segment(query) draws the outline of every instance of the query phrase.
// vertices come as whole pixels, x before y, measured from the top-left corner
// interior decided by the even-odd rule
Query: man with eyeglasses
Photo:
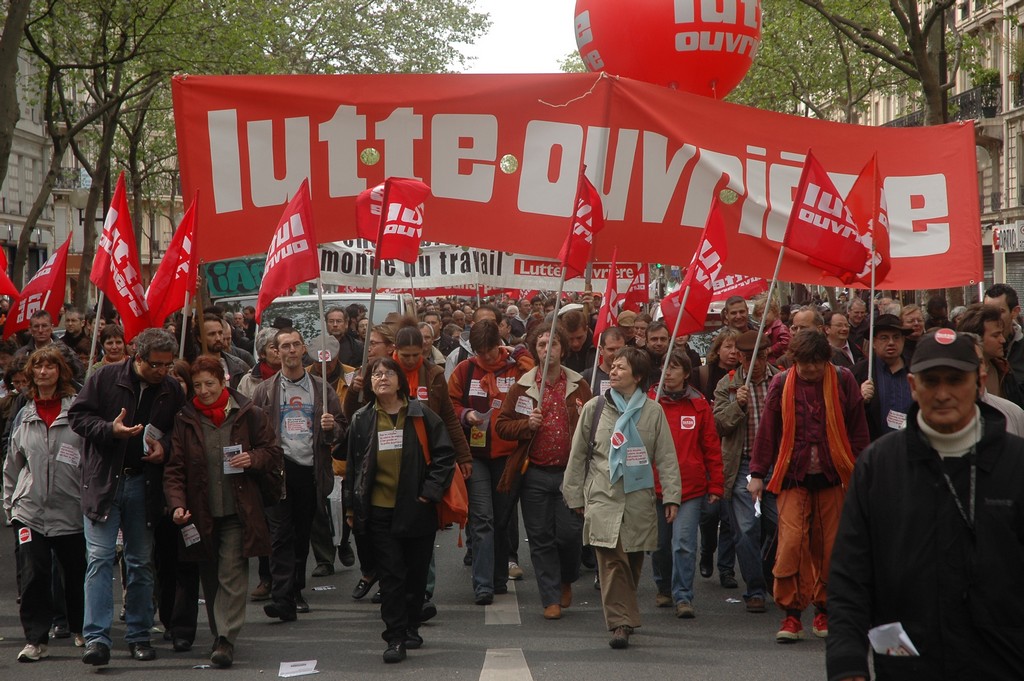
[[[828,587],[830,626],[826,650],[827,677],[833,681],[863,681],[869,679],[869,630],[883,626],[904,632],[917,654],[883,644],[873,655],[873,670],[878,679],[1019,679],[1024,668],[1024,613],[1018,580],[1024,569],[1024,521],[1019,511],[1024,505],[1024,441],[1006,433],[1005,417],[997,410],[979,401],[979,359],[973,339],[942,327],[921,337],[912,356],[909,380],[915,403],[909,409],[906,428],[871,444],[858,459],[848,489],[833,550]]]
[[[136,355],[128,362],[106,365],[91,374],[68,413],[71,428],[86,441],[81,457],[82,496],[88,564],[84,588],[86,595],[83,634],[86,644],[82,662],[96,666],[109,663],[113,612],[112,575],[118,531],[122,532],[127,573],[125,610],[126,638],[132,659],[148,662],[157,656],[149,640],[154,618],[153,595],[153,525],[163,513],[162,480],[163,466],[168,456],[173,419],[186,399],[177,380],[168,375],[179,347],[175,338],[161,329],[147,329],[135,337]]]
[[[870,436],[873,441],[884,435],[905,428],[908,410],[913,401],[908,380],[909,368],[903,358],[904,339],[910,332],[910,328],[903,328],[901,320],[894,315],[884,314],[876,318],[873,343],[874,358],[872,376],[868,376],[868,358],[859,361],[853,368],[854,377],[861,386]]]
[[[310,535],[314,517],[333,489],[331,449],[346,436],[347,426],[336,390],[327,390],[327,405],[323,403],[323,379],[306,371],[303,364],[306,347],[300,332],[293,328],[279,329],[275,337],[281,361],[280,372],[256,386],[252,398],[254,405],[266,412],[283,448],[286,491],[280,502],[265,511],[272,538],[272,550],[270,558],[272,601],[263,608],[266,616],[284,621],[296,621],[296,613],[309,613],[309,606],[301,592],[305,585],[307,559],[310,551]]]
[[[343,308],[335,306],[329,309],[325,314],[327,332],[336,339],[339,345],[338,353],[338,359],[341,363],[355,367],[361,365],[364,346],[355,336],[350,327],[347,313]]]
[[[864,354],[859,347],[849,342],[850,330],[850,325],[845,315],[839,312],[829,312],[824,315],[824,330],[829,343],[833,348],[831,360],[833,364],[847,368],[851,368],[859,361],[864,358]]]

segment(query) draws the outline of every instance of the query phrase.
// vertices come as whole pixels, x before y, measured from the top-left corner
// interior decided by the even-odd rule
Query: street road
[[[356,602],[349,595],[358,578],[357,568],[338,568],[334,576],[309,579],[305,594],[312,610],[292,624],[269,620],[262,612],[262,604],[251,603],[231,670],[193,669],[207,663],[212,641],[201,606],[199,635],[192,651],[176,654],[158,632],[153,635],[159,658],[150,663],[130,660],[121,623],[115,625],[111,664],[103,669],[84,666],[70,640],[51,641],[49,658],[34,664],[20,664],[15,659],[24,642],[17,611],[12,537],[8,534],[0,542],[0,641],[0,678],[22,681],[81,678],[92,674],[139,680],[153,674],[161,681],[207,677],[276,679],[281,661],[317,660],[318,679],[371,680],[407,678],[419,681],[573,681],[653,679],[699,681],[816,680],[824,678],[824,641],[810,635],[810,611],[803,616],[807,638],[794,645],[778,645],[773,638],[782,616],[775,608],[760,616],[746,613],[742,604],[728,601],[741,598],[741,591],[720,588],[717,574],[710,579],[697,578],[696,620],[676,620],[672,609],[656,609],[648,559],[641,594],[643,626],[632,638],[629,650],[611,650],[591,572],[586,569],[576,585],[573,604],[558,621],[544,621],[525,538],[519,550],[526,576],[491,606],[474,606],[469,568],[462,566],[463,549],[458,549],[454,532],[444,532],[437,537],[438,582],[435,598],[440,614],[421,628],[426,644],[398,665],[384,665],[381,658],[384,647],[379,609],[368,598]],[[119,609],[120,587],[114,587]]]

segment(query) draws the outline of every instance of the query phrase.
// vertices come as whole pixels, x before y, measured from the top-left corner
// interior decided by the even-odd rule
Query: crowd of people
[[[583,570],[593,570],[612,649],[627,648],[641,621],[638,595],[643,579],[655,586],[655,605],[685,620],[697,618],[694,579],[717,577],[722,589],[739,589],[748,614],[780,610],[779,644],[800,641],[808,608],[812,634],[826,639],[829,679],[868,678],[869,629],[897,623],[921,656],[902,657],[874,646],[878,678],[960,678],[964,670],[986,669],[979,678],[1010,678],[1024,666],[1024,633],[1011,579],[1024,565],[1024,457],[1024,340],[1016,291],[997,283],[980,303],[948,312],[941,296],[921,307],[854,295],[841,305],[780,306],[775,300],[729,298],[704,356],[647,313],[619,312],[616,325],[594,337],[597,303],[589,294],[554,313],[554,299],[423,302],[416,318],[393,314],[373,325],[360,305],[328,309],[322,337],[307,338],[285,317],[260,330],[249,307],[237,313],[212,305],[181,331],[179,319],[128,340],[114,318],[99,316],[98,353],[93,357],[92,316],[66,309],[59,339],[49,313],[37,311],[21,343],[0,343],[4,509],[15,539],[25,663],[45,659],[51,638],[72,638],[89,666],[109,664],[116,601],[130,657],[141,662],[157,657],[150,634],[158,618],[174,651],[190,650],[197,640],[198,594],[203,590],[212,638],[210,663],[231,667],[249,601],[262,601],[266,617],[290,623],[311,609],[303,594],[308,579],[334,574],[336,562],[359,569],[351,598],[380,603],[386,663],[397,663],[425,644],[419,626],[434,615],[436,508],[456,475],[468,486],[467,594],[479,606],[491,605],[525,574],[519,558],[522,526],[540,599],[538,616],[558,621],[571,606]],[[259,559],[258,582],[249,584],[249,558]],[[121,572],[121,598],[113,594],[113,570]]]

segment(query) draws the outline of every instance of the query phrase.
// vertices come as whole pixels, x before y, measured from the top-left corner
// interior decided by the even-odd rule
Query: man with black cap
[[[903,328],[901,320],[893,314],[882,314],[875,320],[873,344],[874,358],[872,376],[868,377],[868,358],[861,359],[852,369],[854,376],[861,387],[870,436],[872,441],[888,433],[905,428],[907,411],[912,402],[908,380],[909,370],[902,357],[905,337],[911,333],[911,329]]]
[[[1024,666],[1024,601],[1018,584],[1024,565],[1024,440],[1006,433],[1003,415],[997,410],[979,402],[979,361],[973,339],[949,329],[938,329],[922,337],[911,360],[910,384],[915,403],[909,410],[906,429],[871,444],[856,461],[835,544],[829,583],[830,627],[826,659],[829,680],[869,679],[868,652],[869,630],[883,626],[903,631],[917,653],[888,652],[876,643],[873,668],[878,679],[1018,679]]]

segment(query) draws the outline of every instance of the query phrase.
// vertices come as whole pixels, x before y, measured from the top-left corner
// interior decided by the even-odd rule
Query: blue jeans
[[[507,527],[496,526],[495,518],[507,517],[510,501],[509,495],[498,492],[496,488],[507,461],[507,457],[492,459],[475,459],[472,474],[469,480],[469,532],[473,538],[472,567],[472,580],[475,595],[493,594],[496,587],[505,587],[508,579],[508,554],[509,544]]]
[[[755,518],[754,502],[747,490],[749,467],[749,459],[741,462],[732,493],[731,503],[726,505],[729,514],[735,545],[736,558],[746,586],[744,600],[756,596],[764,598],[766,594],[766,584],[762,560],[761,518]],[[761,501],[761,511],[763,516],[777,525],[778,517],[774,494],[764,492]]]
[[[153,531],[147,526],[146,509],[146,484],[143,474],[120,478],[106,521],[84,520],[87,560],[83,635],[87,643],[97,642],[112,646],[110,635],[113,616],[112,574],[118,530],[122,530],[124,542],[123,558],[127,569],[126,596],[126,642],[149,642],[151,628],[154,622],[152,553],[153,547]]]
[[[703,497],[698,497],[683,502],[679,507],[677,516],[672,525],[672,595],[675,603],[686,602],[693,603],[693,585],[698,545],[698,533]]]

